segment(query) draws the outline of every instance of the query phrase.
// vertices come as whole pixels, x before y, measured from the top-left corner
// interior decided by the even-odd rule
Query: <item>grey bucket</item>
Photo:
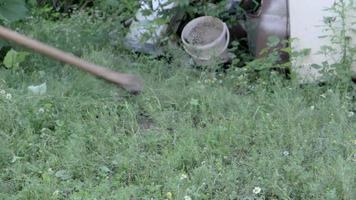
[[[195,19],[190,22],[184,27],[181,38],[182,38],[183,46],[186,52],[192,57],[196,64],[201,65],[207,65],[216,62],[216,59],[219,59],[225,63],[228,59],[228,55],[227,48],[229,44],[230,38],[230,34],[227,25],[219,19],[214,17],[208,16],[204,16]]]

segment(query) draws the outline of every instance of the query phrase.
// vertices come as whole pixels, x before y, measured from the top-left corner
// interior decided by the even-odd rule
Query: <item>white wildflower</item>
[[[55,190],[52,195],[54,196],[58,196],[60,192],[59,190]]]
[[[192,198],[191,197],[186,195],[185,197],[184,195],[184,200],[192,200]]]
[[[180,180],[184,180],[188,178],[189,177],[185,174],[181,174],[180,179]]]
[[[311,106],[310,109],[313,110],[315,109],[315,106]]]
[[[285,156],[289,156],[289,151],[284,151],[283,154]]]
[[[23,157],[19,157],[15,155],[14,155],[11,161],[11,163],[15,163],[16,161],[21,159]]]
[[[40,113],[44,113],[45,112],[44,108],[41,108],[37,111]]]
[[[9,93],[7,93],[5,97],[6,99],[11,100],[12,99],[12,95]]]
[[[353,117],[355,114],[354,112],[349,112],[348,115],[349,118]]]
[[[253,190],[254,195],[255,194],[259,194],[261,192],[261,188],[259,187],[255,187]]]

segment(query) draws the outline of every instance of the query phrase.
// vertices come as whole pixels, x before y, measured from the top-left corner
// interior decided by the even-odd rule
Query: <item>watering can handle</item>
[[[104,79],[119,86],[120,87],[133,93],[139,93],[142,89],[142,83],[139,79],[134,76],[129,74],[119,73],[111,70],[104,67],[89,63],[69,53],[67,53],[55,48],[40,42],[22,35],[16,32],[6,28],[0,25],[0,38],[2,38],[16,43],[20,45],[59,61],[69,64],[87,72],[91,74]]]

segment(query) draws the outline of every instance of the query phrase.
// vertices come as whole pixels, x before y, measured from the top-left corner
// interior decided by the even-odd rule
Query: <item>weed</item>
[[[69,18],[54,22],[42,19],[35,19],[22,27],[22,31],[68,50],[73,50],[89,61],[104,65],[116,70],[140,74],[146,83],[146,90],[139,96],[130,96],[114,87],[83,73],[40,56],[31,54],[16,70],[0,68],[0,199],[249,199],[355,199],[354,187],[355,143],[356,117],[350,113],[355,112],[355,90],[346,90],[336,85],[306,85],[302,87],[293,81],[284,79],[273,73],[269,79],[249,78],[249,73],[239,68],[229,70],[215,77],[223,82],[205,83],[207,72],[192,68],[182,58],[182,50],[170,49],[170,56],[159,59],[126,51],[119,41],[114,49],[104,35],[118,24],[105,24],[99,19],[89,22],[89,17],[83,12]],[[40,95],[31,94],[26,88],[30,85],[36,85],[47,82],[47,93]],[[125,30],[119,30],[118,35],[124,35]]]

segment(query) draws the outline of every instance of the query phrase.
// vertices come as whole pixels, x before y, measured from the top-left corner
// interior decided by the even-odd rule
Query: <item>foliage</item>
[[[320,69],[326,81],[333,81],[331,80],[341,81],[346,83],[350,82],[350,76],[353,64],[356,63],[355,55],[356,53],[356,48],[351,41],[351,34],[355,35],[355,30],[354,26],[356,21],[354,19],[353,13],[356,8],[356,2],[353,0],[339,0],[334,3],[332,7],[326,9],[332,16],[324,16],[324,29],[327,34],[320,37],[327,38],[331,41],[331,45],[326,45],[321,47],[320,53],[327,56],[332,59],[331,63],[329,62],[324,62],[322,66],[314,65],[317,69]]]
[[[38,1],[37,1],[39,5],[48,5],[52,6],[55,10],[60,11],[67,12],[71,9],[78,7],[84,6],[84,7],[88,4],[94,2],[91,0],[40,0]]]
[[[196,69],[191,67],[184,51],[176,47],[168,48],[168,54],[157,59],[125,50],[121,41],[127,30],[121,23],[133,12],[128,2],[120,1],[122,15],[112,16],[93,11],[77,11],[70,16],[55,21],[38,17],[30,19],[18,27],[21,31],[38,39],[74,53],[89,61],[120,71],[140,74],[145,81],[146,90],[140,96],[131,96],[113,86],[70,67],[35,54],[28,56],[19,69],[11,70],[0,68],[0,199],[190,199],[312,199],[355,199],[355,173],[356,87],[344,89],[337,84],[320,86],[314,85],[301,86],[292,80],[287,80],[275,73],[270,73],[266,76],[253,76],[256,70],[268,71],[275,66],[276,55],[272,52],[269,58],[249,62],[247,68],[237,68],[244,60],[237,58],[229,69],[219,71],[221,66],[211,69]],[[47,94],[37,95],[28,92],[28,85],[37,85],[47,82]],[[115,48],[108,36],[115,29]],[[277,42],[273,37],[270,41],[271,48]]]
[[[12,49],[9,51],[8,51],[4,59],[3,64],[4,64],[6,68],[10,69],[11,68],[18,68],[20,64],[20,63],[24,62],[26,58],[29,54],[30,53],[24,52],[18,52]]]
[[[137,9],[138,1],[124,0],[91,0],[38,0],[40,6],[49,5],[53,7],[56,11],[67,12],[71,12],[75,10],[81,10],[89,8],[97,8],[104,12],[108,14],[118,13],[119,10],[123,9],[127,9],[132,11],[132,7],[133,8]]]
[[[3,23],[9,24],[16,21],[23,19],[27,16],[28,12],[28,11],[26,7],[25,0],[2,0],[0,3],[0,24],[5,24]],[[0,49],[9,44],[5,41],[0,39]],[[9,62],[5,64],[7,67],[11,67],[10,66]]]
[[[208,84],[199,76],[200,72],[181,63],[181,57],[173,57],[174,68],[165,60],[157,60],[123,51],[116,52],[108,46],[98,50],[89,49],[83,56],[87,59],[120,70],[131,70],[144,76],[147,90],[139,96],[127,96],[113,87],[69,67],[55,65],[46,59],[33,56],[28,64],[32,66],[40,64],[38,71],[15,74],[4,70],[0,72],[1,88],[13,96],[11,100],[1,99],[0,110],[0,141],[5,141],[0,145],[1,159],[1,193],[4,199],[152,199],[164,199],[169,191],[174,199],[182,199],[186,196],[197,199],[353,199],[353,165],[355,116],[351,116],[352,108],[352,93],[338,90],[336,86],[318,88],[314,86],[301,88],[297,85],[274,76],[273,80],[264,84],[257,82],[248,84],[252,87],[249,94],[239,94],[230,89],[233,85],[225,81]],[[46,80],[49,86],[47,95],[35,96],[26,92],[26,86],[35,83],[40,83]],[[257,194],[253,193],[255,186],[263,189]],[[236,76],[235,84],[243,84]]]

